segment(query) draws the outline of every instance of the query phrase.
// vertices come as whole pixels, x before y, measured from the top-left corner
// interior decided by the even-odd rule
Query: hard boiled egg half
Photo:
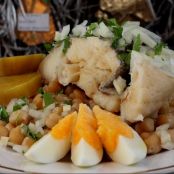
[[[97,127],[97,123],[95,118],[90,108],[85,104],[80,104],[79,109],[78,115],[75,126],[74,127],[72,137],[71,155],[71,159],[74,164],[81,167],[87,167],[92,166],[97,164],[101,161],[103,153],[102,145],[99,137],[97,133],[96,134]]]
[[[32,161],[40,163],[51,163],[61,159],[62,158],[67,154],[70,149],[71,145],[71,138],[72,128],[75,120],[77,116],[77,112],[73,112],[58,122],[47,135],[44,136],[32,146],[31,147],[24,155],[26,158]]]
[[[103,145],[107,153],[113,161],[115,161],[125,165],[131,165],[138,162],[146,157],[147,152],[147,148],[145,144],[141,138],[132,128],[122,121],[120,117],[115,115],[110,112],[103,110],[98,106],[94,106],[93,111],[98,123],[98,128],[97,132],[101,139]]]

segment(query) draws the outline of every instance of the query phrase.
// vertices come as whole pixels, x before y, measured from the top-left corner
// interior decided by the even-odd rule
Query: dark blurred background
[[[141,22],[141,25],[152,31],[156,33],[162,37],[163,41],[167,43],[169,47],[174,49],[174,0],[75,0],[9,0],[0,0],[0,57],[10,56],[15,55],[21,55],[44,52],[45,50],[43,46],[45,42],[51,42],[53,38],[55,30],[61,30],[64,25],[70,24],[72,27],[77,24],[82,22],[83,20],[87,20],[90,22],[103,19],[111,18],[115,18],[121,23],[127,20],[137,20]],[[25,13],[49,13],[50,17],[50,30],[48,33],[38,32],[23,32],[17,31],[17,28],[16,28],[18,20],[17,16],[23,9]]]

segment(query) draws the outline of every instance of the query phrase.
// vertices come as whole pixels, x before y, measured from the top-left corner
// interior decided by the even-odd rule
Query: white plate
[[[8,169],[12,171],[20,172],[51,173],[130,173],[149,172],[153,172],[157,173],[162,172],[169,172],[174,171],[174,150],[170,151],[163,152],[159,154],[151,156],[148,157],[139,163],[135,165],[129,166],[123,166],[119,164],[112,162],[103,162],[96,166],[89,168],[79,168],[73,165],[71,162],[67,161],[63,161],[50,164],[39,164],[33,163],[25,159],[26,158],[22,155],[12,151],[11,150],[0,147],[0,167],[1,165],[0,172],[1,170],[2,169],[6,170]]]

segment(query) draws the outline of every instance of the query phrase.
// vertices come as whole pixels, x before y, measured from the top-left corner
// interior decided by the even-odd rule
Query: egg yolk
[[[77,112],[74,112],[66,116],[61,121],[60,119],[59,123],[54,126],[51,131],[51,134],[54,138],[59,139],[63,139],[69,137],[71,134],[72,128],[74,124],[74,122],[77,116]]]
[[[73,134],[72,145],[77,145],[82,138],[89,144],[93,147],[100,153],[102,149],[102,145],[101,144],[100,139],[96,132],[97,128],[97,123],[95,117],[94,117],[92,112],[88,106],[84,104],[80,104],[79,109],[78,117],[74,128],[73,130]]]
[[[120,119],[120,117],[115,115],[110,112],[103,110],[98,106],[94,106],[93,111],[95,116],[97,120],[98,128],[97,132],[100,137],[103,144],[103,145],[108,153],[113,153],[115,150],[117,146],[119,137],[121,135],[128,138],[133,138],[133,133],[130,127]]]

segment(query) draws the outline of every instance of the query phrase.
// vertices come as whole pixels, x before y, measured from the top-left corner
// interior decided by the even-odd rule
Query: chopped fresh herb
[[[64,39],[63,42],[63,53],[66,54],[67,50],[70,46],[71,45],[70,38],[68,37]]]
[[[107,25],[111,27],[116,26],[118,26],[118,24],[115,18],[112,18],[107,20]]]
[[[98,24],[95,22],[96,23],[91,23],[87,28],[87,30],[85,36],[88,37],[92,36],[93,35],[92,31],[93,33],[93,30],[95,30]]]
[[[160,55],[162,51],[162,50],[166,45],[165,44],[161,42],[162,43],[157,43],[155,47],[154,48],[155,55]]]
[[[114,37],[112,41],[112,46],[111,44],[112,48],[116,49],[118,46],[119,41],[122,37],[123,27],[119,25],[115,19],[113,17],[111,20],[110,18],[107,22],[107,25],[111,30],[114,34]]]
[[[18,110],[22,108],[22,106],[16,103],[13,107],[13,111],[14,111]]]
[[[127,65],[130,65],[131,55],[130,51],[129,53],[125,52],[124,53],[120,53],[118,56],[118,58],[122,61]]]
[[[45,43],[44,45],[44,49],[45,48],[47,52],[50,52],[54,47],[52,43]]]
[[[0,107],[0,120],[2,120],[6,122],[8,122],[9,118],[9,114],[7,112],[5,107],[1,106]]]
[[[65,99],[64,104],[68,105],[72,105],[72,100],[66,100]]]
[[[135,39],[133,43],[133,50],[138,51],[139,53],[141,46],[141,41],[140,34],[138,34]]]
[[[33,139],[33,140],[37,140],[36,141],[42,137],[42,134],[39,132],[34,132],[30,129],[28,125],[23,125],[22,127],[23,131],[26,135],[27,136]]]
[[[38,90],[38,94],[39,93],[43,95],[44,93],[44,91],[42,87],[41,86]]]
[[[54,101],[52,94],[48,93],[44,93],[43,96],[44,101],[45,105],[45,107],[46,107],[53,103]]]
[[[27,100],[24,96],[23,98],[21,98],[20,102],[17,102],[13,107],[13,111],[19,110],[20,109],[27,104]]]
[[[58,94],[63,94],[64,92],[63,88],[62,90],[61,88],[58,92]]]

